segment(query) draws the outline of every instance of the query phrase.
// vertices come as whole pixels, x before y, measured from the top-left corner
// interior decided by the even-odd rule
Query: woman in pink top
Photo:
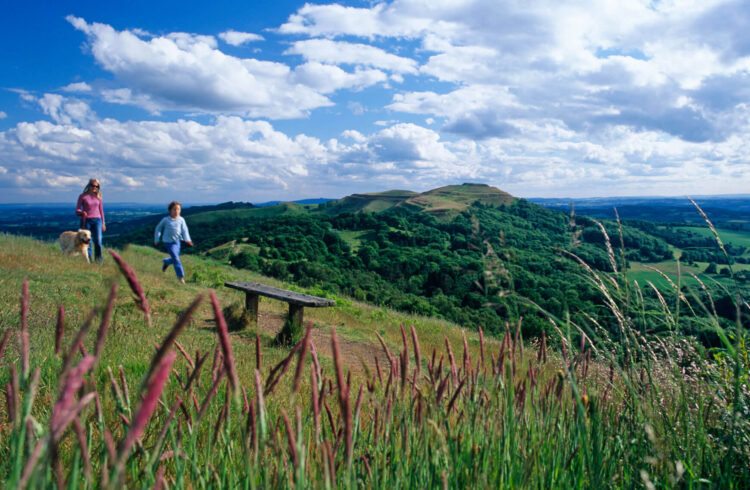
[[[89,247],[89,257],[91,257],[92,252],[91,248],[94,248],[94,256],[98,263],[102,263],[102,234],[106,229],[102,201],[101,187],[98,179],[90,179],[83,192],[78,198],[76,209],[76,214],[81,217],[81,227],[91,231],[93,247]]]

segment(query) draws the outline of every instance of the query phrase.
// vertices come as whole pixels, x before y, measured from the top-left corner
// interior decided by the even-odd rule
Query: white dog
[[[90,264],[88,252],[91,240],[91,231],[84,229],[79,229],[77,232],[73,231],[64,231],[59,237],[59,244],[62,252],[68,255],[73,255],[82,254],[88,263]]]

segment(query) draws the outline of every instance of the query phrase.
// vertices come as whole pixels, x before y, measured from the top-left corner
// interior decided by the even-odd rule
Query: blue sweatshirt
[[[190,237],[186,222],[181,216],[173,220],[169,215],[160,221],[155,230],[154,242],[158,243],[162,237],[164,243],[173,243],[183,241],[188,242],[192,241]]]

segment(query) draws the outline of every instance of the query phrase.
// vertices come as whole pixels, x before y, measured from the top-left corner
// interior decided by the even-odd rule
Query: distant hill
[[[239,202],[229,201],[223,203],[212,205],[198,205],[186,207],[182,210],[182,215],[187,216],[210,211],[218,211],[232,209],[251,209],[257,206],[248,202]]]
[[[615,219],[615,208],[621,219],[646,221],[662,223],[702,225],[706,222],[687,197],[678,198],[670,197],[604,197],[600,198],[567,199],[555,198],[532,198],[528,200],[549,208],[570,212],[572,203],[576,214],[607,219]],[[730,196],[699,196],[694,199],[711,220],[715,226],[738,230],[750,230],[750,195],[734,195]]]
[[[307,199],[292,201],[269,201],[261,203],[254,203],[254,206],[259,207],[265,207],[290,202],[297,204],[306,205],[315,204],[319,204],[336,200],[332,198],[310,198],[312,199]]]
[[[449,221],[475,203],[498,206],[512,203],[515,198],[509,194],[489,185],[465,183],[464,184],[447,186],[420,193],[404,190],[394,190],[376,193],[354,194],[337,201],[327,202],[320,208],[330,215],[334,215],[346,212],[382,212],[395,207],[408,207],[433,216],[441,221]]]
[[[502,206],[510,204],[516,199],[509,194],[489,185],[465,183],[461,185],[454,185],[442,187],[419,194],[406,200],[402,205],[414,207],[425,213],[430,214],[443,221],[452,219],[475,203],[479,203],[488,206]]]
[[[401,204],[408,199],[419,194],[415,192],[404,190],[392,190],[383,192],[373,193],[354,194],[335,201],[331,201],[321,206],[321,210],[328,214],[333,215],[339,214],[345,212],[381,212]]]
[[[152,212],[138,217],[125,220],[114,221],[110,219],[108,225],[108,229],[106,237],[108,241],[118,244],[126,243],[129,238],[120,238],[136,230],[147,228],[153,228],[163,217],[167,215],[167,209],[162,206],[162,211],[155,214]],[[197,215],[233,210],[243,210],[256,209],[253,204],[245,202],[237,202],[230,201],[214,205],[199,205],[184,207],[180,214],[185,217],[191,217]]]
[[[267,219],[284,215],[291,215],[308,214],[318,205],[304,205],[292,202],[285,202],[273,205],[256,207],[225,209],[214,211],[198,213],[191,216],[187,223],[191,224],[204,223],[211,223],[218,220],[227,223],[231,223],[240,222],[244,220],[252,220]]]
[[[576,208],[608,208],[629,206],[668,207],[680,207],[695,208],[686,196],[678,197],[648,196],[631,196],[629,197],[605,197],[583,198],[527,198],[527,200],[546,207],[569,208],[571,203],[574,203]],[[740,195],[698,196],[693,196],[694,201],[704,208],[716,208],[740,211],[750,211],[750,194]]]
[[[42,239],[56,239],[62,231],[74,229],[79,226],[80,218],[75,215],[73,203],[45,203],[41,204],[0,204],[0,232],[29,236]],[[119,236],[144,227],[153,226],[168,213],[165,205],[130,203],[105,202],[104,207],[107,224],[105,243],[109,243]],[[182,216],[188,216],[225,210],[251,209],[255,207],[252,203],[230,201],[212,205],[183,205]]]

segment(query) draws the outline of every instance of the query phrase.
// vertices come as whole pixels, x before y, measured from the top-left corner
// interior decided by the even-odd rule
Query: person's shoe
[[[166,271],[169,265],[165,262],[163,262],[162,266],[161,271],[164,272]]]
[[[178,283],[182,284],[186,284],[185,283],[184,277],[180,277],[179,279],[178,277]]]

